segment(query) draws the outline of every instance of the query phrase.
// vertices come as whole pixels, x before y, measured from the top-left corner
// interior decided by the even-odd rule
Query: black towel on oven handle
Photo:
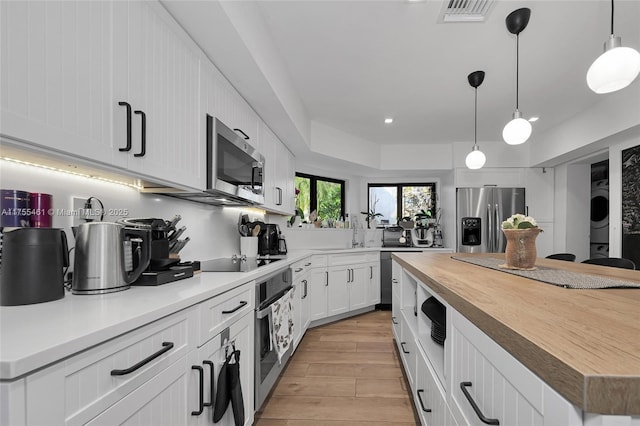
[[[240,380],[239,364],[240,358],[240,350],[234,350],[225,360],[220,370],[218,378],[217,393],[214,406],[213,420],[215,424],[220,421],[224,415],[231,401],[234,418],[235,426],[242,426],[244,423],[244,404]],[[231,363],[233,357],[235,362]]]

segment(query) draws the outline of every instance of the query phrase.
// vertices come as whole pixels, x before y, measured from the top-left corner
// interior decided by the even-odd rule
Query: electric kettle
[[[148,267],[150,260],[150,250],[151,232],[146,229],[133,229],[117,223],[105,222],[92,222],[80,224],[76,236],[74,267],[72,282],[72,294],[100,294],[126,290],[141,274]]]
[[[63,230],[52,228],[17,228],[3,233],[2,256],[2,263],[0,267],[0,305],[5,306],[25,305],[46,302],[64,298],[64,268],[69,267],[69,262],[66,235]]]

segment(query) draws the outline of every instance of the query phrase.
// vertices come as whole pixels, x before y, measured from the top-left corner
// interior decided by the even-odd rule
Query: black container
[[[33,304],[56,300],[64,297],[64,268],[69,266],[68,250],[66,236],[63,230],[52,228],[22,228],[3,233],[3,256],[0,268],[0,305],[7,306]]]

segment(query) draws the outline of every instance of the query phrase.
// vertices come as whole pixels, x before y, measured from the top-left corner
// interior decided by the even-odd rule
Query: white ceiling
[[[601,52],[610,31],[610,0],[535,1],[505,0],[495,2],[484,23],[442,23],[438,20],[444,1],[435,0],[413,3],[402,0],[317,1],[313,0],[257,1],[258,13],[290,83],[310,119],[378,144],[459,142],[473,140],[473,90],[467,82],[467,75],[474,70],[485,70],[485,80],[478,90],[478,141],[500,141],[502,128],[515,109],[515,72],[516,38],[506,30],[505,17],[516,8],[529,7],[532,13],[529,25],[520,35],[520,110],[526,118],[535,115],[541,118],[534,126],[534,132],[541,132],[585,110],[603,98],[588,89],[585,79],[587,68]],[[165,4],[229,79],[263,116],[269,113],[266,108],[260,112],[261,94],[247,69],[248,61],[238,59],[224,49],[225,38],[213,37],[215,29],[200,28],[207,22],[205,2],[191,2],[191,12],[186,11],[186,2],[165,0]],[[615,33],[622,37],[623,45],[640,49],[640,0],[616,0]],[[382,120],[389,115],[395,119],[393,125],[385,125]]]

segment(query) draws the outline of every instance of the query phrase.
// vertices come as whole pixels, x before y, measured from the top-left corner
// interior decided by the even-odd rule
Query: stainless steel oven
[[[261,279],[256,283],[255,339],[255,409],[259,410],[286,364],[291,355],[291,346],[284,354],[279,362],[277,353],[271,342],[270,326],[272,322],[272,304],[284,296],[292,288],[292,273],[290,267],[285,267]]]

